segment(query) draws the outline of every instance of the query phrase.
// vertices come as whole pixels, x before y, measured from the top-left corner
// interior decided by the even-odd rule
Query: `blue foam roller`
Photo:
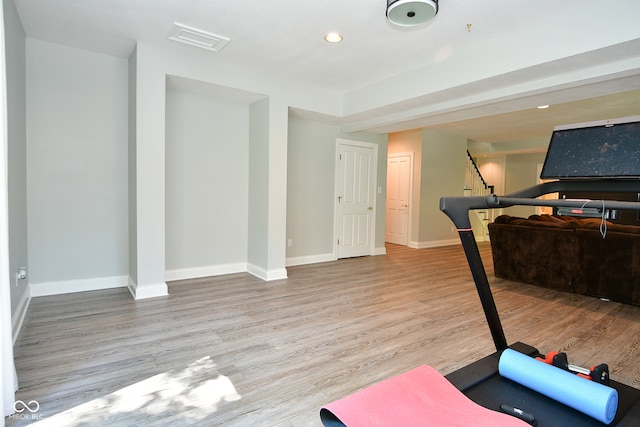
[[[523,354],[511,349],[505,349],[501,355],[498,367],[500,375],[592,417],[606,424],[610,424],[615,417],[618,405],[618,391],[607,386],[581,377]]]

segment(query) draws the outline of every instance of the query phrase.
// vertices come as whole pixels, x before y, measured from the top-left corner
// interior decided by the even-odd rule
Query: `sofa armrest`
[[[582,294],[610,299],[611,300],[640,306],[640,234],[621,233],[616,231],[608,230],[604,239],[597,229],[580,228],[576,230],[575,241],[576,239],[575,291]]]

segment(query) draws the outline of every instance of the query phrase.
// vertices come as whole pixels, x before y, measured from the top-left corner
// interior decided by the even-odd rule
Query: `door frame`
[[[370,173],[372,180],[372,199],[373,207],[371,221],[372,226],[369,232],[370,245],[369,246],[369,256],[375,254],[376,221],[377,201],[377,193],[376,189],[378,185],[378,145],[374,143],[336,138],[334,166],[334,222],[333,245],[333,259],[338,260],[338,245],[337,243],[339,234],[338,227],[339,222],[338,217],[338,200],[339,188],[338,175],[340,147],[344,145],[353,146],[364,148],[373,149],[373,162]]]
[[[411,247],[411,237],[413,214],[412,216],[413,208],[413,198],[414,176],[414,152],[399,152],[397,153],[389,153],[387,156],[387,166],[389,158],[399,157],[403,157],[407,156],[410,158],[409,185],[409,189],[408,204],[409,206],[407,214],[408,214],[407,221],[407,247]],[[385,206],[385,223],[386,221],[386,215],[387,203]],[[388,188],[385,195],[385,201],[388,194]],[[386,224],[385,226],[385,241],[386,239]]]

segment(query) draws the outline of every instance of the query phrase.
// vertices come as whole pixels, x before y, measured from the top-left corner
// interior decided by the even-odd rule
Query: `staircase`
[[[467,158],[465,178],[464,196],[485,196],[493,193],[494,187],[487,184],[480,172],[476,164],[468,150],[467,151]],[[489,210],[472,210],[469,215],[475,237],[477,241],[485,241],[489,239],[488,231],[488,227],[491,217]]]

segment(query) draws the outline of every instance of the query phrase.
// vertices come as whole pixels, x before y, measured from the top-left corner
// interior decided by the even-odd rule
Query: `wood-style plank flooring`
[[[446,374],[495,351],[461,246],[417,250],[388,244],[387,254],[288,268],[288,280],[264,282],[246,273],[169,283],[170,296],[134,302],[126,288],[32,299],[24,328],[14,348],[20,387],[16,398],[25,402],[37,401],[39,409],[20,418],[5,418],[6,425],[69,426],[321,426],[317,410],[325,404],[421,364],[428,364]],[[640,308],[494,278],[489,243],[479,243],[508,342],[524,341],[544,353],[553,350],[566,351],[572,364],[586,366],[608,362],[612,378],[640,389]]]

